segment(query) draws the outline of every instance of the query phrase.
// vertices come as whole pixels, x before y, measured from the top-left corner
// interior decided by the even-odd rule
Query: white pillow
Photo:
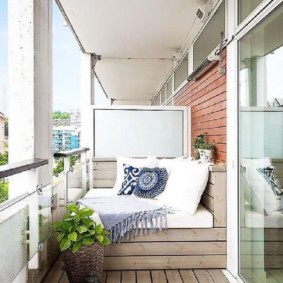
[[[209,175],[209,164],[197,164],[193,162],[181,162],[173,168],[170,175],[164,192],[156,198],[163,204],[176,210],[180,210],[189,214],[194,215],[196,211],[202,195],[206,187]]]
[[[134,167],[143,168],[141,167],[153,168],[157,166],[158,162],[157,158],[155,157],[141,158],[133,158],[125,157],[119,156],[121,157],[117,157],[117,171],[116,182],[113,188],[114,191],[118,194],[118,193],[121,188],[122,184],[124,180],[124,170],[123,165],[125,164],[130,165]]]
[[[201,162],[198,160],[192,160],[192,157],[186,158],[182,156],[172,159],[173,158],[169,159],[165,158],[159,160],[159,162],[158,167],[162,168],[166,168],[166,169],[169,175],[170,174],[172,170],[173,170],[175,166],[179,166],[177,165],[184,162],[189,163],[187,162],[192,162],[197,164]]]

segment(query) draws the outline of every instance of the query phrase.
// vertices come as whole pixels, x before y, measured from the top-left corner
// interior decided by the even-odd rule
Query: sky
[[[54,0],[53,3],[53,110],[68,111],[71,109],[76,109],[80,107],[80,49],[69,27],[65,25],[64,20]],[[8,0],[0,0],[0,112],[2,112],[8,116],[7,77],[7,66],[8,35],[7,6]]]

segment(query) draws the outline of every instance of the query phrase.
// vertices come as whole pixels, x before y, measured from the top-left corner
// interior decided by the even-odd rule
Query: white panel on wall
[[[187,136],[183,133],[187,119],[186,110],[176,107],[174,111],[170,106],[170,110],[144,109],[94,109],[94,157],[115,157],[120,156],[143,157],[147,156],[170,157],[177,157],[186,154],[187,144]]]

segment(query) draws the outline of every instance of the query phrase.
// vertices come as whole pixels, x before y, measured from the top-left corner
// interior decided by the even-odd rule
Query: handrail
[[[70,157],[70,156],[79,154],[84,152],[89,151],[89,148],[79,148],[81,149],[76,149],[67,151],[63,151],[54,153],[54,157]]]
[[[0,179],[4,178],[17,174],[37,168],[48,164],[50,162],[46,159],[42,159],[37,158],[33,159],[18,162],[12,163],[5,165],[0,166]]]

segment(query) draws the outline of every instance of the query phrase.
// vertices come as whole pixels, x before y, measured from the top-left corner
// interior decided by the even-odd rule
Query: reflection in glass
[[[282,31],[283,21],[283,6],[281,6],[241,39],[239,44],[240,58],[239,66],[240,142],[240,265],[240,275],[247,282],[283,282],[283,216],[282,212],[283,180],[283,106],[283,82],[282,78],[283,66],[283,35]]]

